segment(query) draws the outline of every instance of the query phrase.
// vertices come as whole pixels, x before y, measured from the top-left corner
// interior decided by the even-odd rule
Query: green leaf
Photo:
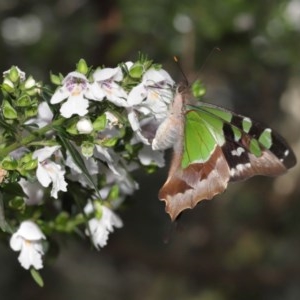
[[[112,201],[118,198],[119,197],[120,189],[119,191],[119,186],[117,185],[113,185],[110,190],[106,200],[111,201]]]
[[[192,89],[193,96],[197,98],[199,98],[205,95],[206,93],[206,89],[202,82],[200,80],[196,80],[192,85],[191,89]]]
[[[2,160],[1,165],[4,168],[2,169],[9,170],[13,170],[17,169],[18,165],[18,161],[16,160],[11,157],[6,157]]]
[[[5,122],[5,121],[0,114],[0,125],[2,128],[12,132],[15,132],[15,127]]]
[[[105,129],[106,127],[107,122],[106,117],[106,115],[104,114],[100,115],[102,116],[97,117],[97,118],[93,123],[93,127],[95,131],[101,131]]]
[[[41,287],[45,286],[44,285],[44,282],[40,274],[36,269],[32,268],[31,267],[30,272],[32,277],[37,284]]]
[[[62,84],[62,80],[61,76],[56,75],[52,73],[50,73],[50,80],[53,84],[58,85],[58,86]]]
[[[78,135],[79,133],[76,126],[78,121],[78,120],[79,119],[75,118],[70,122],[69,123],[66,128],[66,130],[69,134],[74,135]]]
[[[13,209],[21,211],[25,209],[25,203],[23,198],[21,197],[14,197],[13,199],[9,201],[9,207],[11,207]]]
[[[116,144],[119,138],[117,137],[113,137],[111,138],[103,139],[100,144],[105,147],[114,147]]]
[[[68,149],[68,151],[76,165],[77,165],[88,180],[93,186],[96,192],[99,193],[98,191],[98,187],[97,186],[85,165],[84,161],[81,156],[79,152],[77,150],[73,145],[73,144],[69,142],[69,140],[65,138],[62,134],[62,133],[57,131],[57,134],[62,143],[62,144],[67,151]]]

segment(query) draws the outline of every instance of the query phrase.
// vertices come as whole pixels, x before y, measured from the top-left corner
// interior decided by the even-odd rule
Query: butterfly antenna
[[[177,56],[173,56],[173,58],[179,69],[184,79],[184,85],[187,86],[189,85],[189,82],[181,64],[179,61],[179,60]]]
[[[207,63],[211,57],[216,51],[221,52],[222,50],[218,47],[215,46],[210,52],[204,61],[201,67],[198,72],[199,73],[201,74],[205,67],[206,67]]]

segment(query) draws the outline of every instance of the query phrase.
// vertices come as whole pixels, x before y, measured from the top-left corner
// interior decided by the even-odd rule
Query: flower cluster
[[[152,142],[158,127],[168,115],[169,106],[174,96],[174,82],[168,73],[159,66],[141,56],[138,61],[124,63],[114,68],[89,68],[84,60],[79,61],[75,70],[64,76],[51,74],[51,81],[58,87],[53,91],[15,67],[3,73],[2,94],[0,117],[0,182],[1,188],[0,217],[0,229],[10,237],[10,247],[15,251],[19,251],[19,262],[23,268],[36,271],[43,267],[43,256],[51,246],[50,238],[59,232],[71,234],[80,231],[86,235],[98,250],[106,245],[109,234],[116,228],[122,227],[123,223],[119,216],[114,212],[139,186],[132,176],[134,169],[143,168],[150,172],[164,165],[163,152],[152,150]]]

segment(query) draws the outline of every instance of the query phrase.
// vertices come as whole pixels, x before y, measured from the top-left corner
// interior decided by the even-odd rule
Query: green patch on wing
[[[260,157],[262,155],[262,151],[258,141],[257,140],[253,138],[250,142],[249,147],[250,152],[256,156],[256,157]]]
[[[243,144],[243,147],[246,147],[248,151],[257,157],[260,157],[265,149],[269,149],[272,145],[272,130],[269,128],[265,128],[257,139],[249,134],[250,130],[253,126],[260,126],[254,124],[250,118],[235,114],[222,108],[206,103],[200,103],[199,107],[188,105],[187,108],[189,109],[186,113],[185,126],[184,149],[182,161],[182,167],[184,168],[193,163],[204,163],[209,160],[210,157],[215,149],[216,145],[222,146],[226,141],[232,143]],[[224,132],[224,125],[225,123],[231,127],[234,140],[228,140]],[[231,123],[233,119],[233,114],[235,117],[235,124]],[[242,140],[246,141],[247,147]]]
[[[261,134],[258,140],[265,148],[270,149],[270,148],[272,145],[272,139],[271,132],[272,132],[270,128],[266,128]]]
[[[182,162],[182,167],[184,168],[191,164],[196,162],[201,163],[208,161],[214,150],[217,145],[224,145],[225,140],[222,128],[223,128],[223,123],[221,119],[216,117],[213,115],[201,110],[191,110],[186,113],[185,128],[184,146],[184,150]]]
[[[252,122],[250,118],[244,117],[242,123],[242,127],[244,128],[242,128],[245,133],[248,133],[250,129],[252,126]]]

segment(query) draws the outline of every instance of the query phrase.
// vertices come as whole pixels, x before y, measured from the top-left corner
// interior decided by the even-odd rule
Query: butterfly
[[[255,175],[274,176],[281,175],[296,164],[295,154],[283,138],[271,128],[242,115],[234,113],[226,109],[208,103],[200,102],[195,106],[187,104],[186,87],[179,85],[174,98],[170,106],[168,117],[161,123],[156,132],[152,145],[153,150],[161,150],[173,147],[173,156],[167,180],[159,191],[159,199],[166,202],[166,211],[170,216],[172,220],[176,219],[183,210],[195,207],[197,203],[205,199],[211,199],[218,194],[225,191],[229,182],[246,179]]]

